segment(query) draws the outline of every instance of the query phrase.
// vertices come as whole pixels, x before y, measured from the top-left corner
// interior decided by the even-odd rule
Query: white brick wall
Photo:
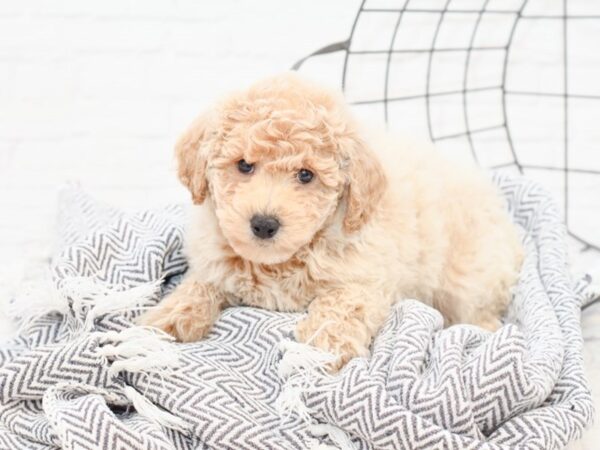
[[[0,262],[23,256],[27,249],[48,240],[53,216],[55,191],[66,180],[78,179],[97,197],[122,205],[157,204],[187,198],[172,174],[171,148],[176,136],[202,108],[220,94],[263,76],[285,70],[297,59],[325,43],[346,37],[357,7],[358,1],[248,1],[224,0],[209,2],[193,0],[106,1],[88,2],[76,0],[0,1],[0,212]]]

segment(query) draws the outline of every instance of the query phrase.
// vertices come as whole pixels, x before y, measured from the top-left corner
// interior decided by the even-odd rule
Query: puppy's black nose
[[[261,239],[269,239],[273,237],[277,232],[280,226],[279,222],[276,218],[272,216],[260,215],[255,215],[251,218],[250,223],[253,234],[257,237]]]

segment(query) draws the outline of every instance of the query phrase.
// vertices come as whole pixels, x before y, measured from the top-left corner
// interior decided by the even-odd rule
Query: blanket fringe
[[[290,340],[284,340],[278,345],[283,353],[278,369],[279,376],[285,380],[282,387],[281,392],[276,402],[276,406],[280,414],[286,418],[295,413],[308,425],[310,433],[320,438],[326,436],[337,446],[333,447],[315,440],[310,445],[310,450],[356,450],[349,437],[342,429],[328,424],[315,424],[303,399],[303,395],[312,391],[321,391],[331,388],[325,383],[318,383],[334,378],[327,370],[329,365],[337,360],[337,356],[309,345]]]
[[[329,424],[317,424],[309,426],[309,432],[314,435],[321,437],[328,436],[334,443],[339,450],[356,450],[355,446],[346,432],[340,428]],[[323,450],[330,449],[333,447],[323,444],[317,443],[308,450]]]
[[[113,377],[123,370],[132,373],[143,373],[148,374],[152,372],[160,373],[165,370],[169,370],[179,365],[179,351],[172,343],[175,338],[157,329],[137,326],[117,332],[113,331],[103,333],[100,341],[101,345],[97,350],[98,354],[112,360],[109,372]]]
[[[124,393],[131,402],[138,413],[155,424],[162,426],[185,433],[189,431],[189,425],[182,419],[174,415],[152,403],[143,395],[130,386],[125,386]]]
[[[95,320],[104,315],[121,311],[129,311],[149,301],[156,296],[160,289],[161,279],[130,288],[123,286],[109,284],[92,277],[67,277],[61,280],[59,287],[53,282],[49,270],[44,277],[37,281],[25,283],[17,293],[10,305],[10,316],[14,319],[19,321],[22,330],[39,318],[53,312],[57,312],[64,315],[74,315],[76,327],[75,332],[87,332],[93,329]]]
[[[102,333],[97,353],[111,361],[109,369],[110,376],[117,376],[119,372],[151,374],[161,376],[171,370],[179,364],[179,356],[178,349],[172,345],[173,337],[157,329],[146,327],[132,327],[119,332],[113,331]],[[143,395],[131,386],[126,386],[123,391],[125,395],[139,414],[152,422],[162,426],[183,432],[189,431],[189,426],[185,421],[154,404]]]
[[[49,270],[46,270],[37,280],[33,280],[22,283],[15,291],[10,302],[7,306],[7,312],[10,318],[16,321],[22,330],[38,318],[53,312],[57,312],[63,314],[67,314],[69,310],[68,299],[61,295],[52,281]]]
[[[283,354],[282,358],[279,364],[278,371],[279,376],[283,378],[300,376],[303,378],[307,378],[313,375],[328,375],[327,366],[336,361],[337,356],[307,344],[301,343],[291,340],[284,340],[279,343],[279,347]]]
[[[316,381],[330,376],[327,371],[327,365],[337,360],[336,356],[306,344],[299,343],[291,340],[284,340],[278,345],[283,354],[278,369],[278,374],[284,381],[280,394],[276,402],[276,407],[281,415],[288,417],[295,413],[306,423],[311,423],[312,419],[302,397],[304,393],[317,389]]]
[[[85,317],[82,325],[83,331],[91,331],[94,326],[94,320],[104,315],[115,312],[130,310],[152,299],[159,291],[162,279],[142,284],[131,288],[105,283],[90,277],[74,277],[64,279],[59,289],[62,296],[71,300],[71,307],[79,317]]]

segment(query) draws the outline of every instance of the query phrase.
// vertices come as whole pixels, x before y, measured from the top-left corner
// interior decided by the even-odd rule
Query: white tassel
[[[131,288],[102,282],[92,277],[68,277],[62,280],[58,289],[48,273],[43,278],[37,281],[23,284],[16,294],[13,302],[9,305],[11,317],[20,320],[22,329],[26,327],[36,319],[52,312],[57,312],[65,315],[69,313],[69,304],[77,317],[85,317],[79,325],[77,331],[91,331],[94,327],[94,320],[108,313],[131,310],[156,296],[160,288],[162,280],[158,280]]]
[[[285,417],[296,414],[306,423],[311,423],[312,421],[309,411],[303,400],[303,394],[317,389],[322,390],[326,388],[322,386],[317,387],[316,382],[331,377],[327,371],[328,365],[337,360],[336,356],[306,344],[299,343],[291,340],[285,340],[280,343],[280,349],[284,352],[278,368],[278,373],[280,377],[285,379],[279,396],[276,401],[276,407],[279,413]]]
[[[179,364],[179,356],[178,349],[172,343],[175,338],[159,330],[148,327],[132,327],[119,332],[111,331],[101,334],[100,345],[97,350],[98,354],[112,361],[109,370],[110,376],[116,376],[119,372],[124,371],[131,373],[156,374],[162,377],[165,372],[171,370]],[[183,432],[189,431],[189,427],[183,419],[177,417],[153,404],[140,393],[130,386],[126,386],[124,392],[139,414],[157,424]]]
[[[303,400],[302,395],[304,391],[300,386],[296,386],[286,381],[284,384],[275,404],[276,408],[280,415],[285,416],[283,417],[288,418],[293,414],[298,415],[304,423],[310,423],[311,419],[310,413]]]
[[[50,274],[47,272],[37,280],[23,283],[15,292],[13,299],[7,307],[7,311],[10,317],[20,323],[21,329],[25,328],[37,318],[53,312],[64,314],[68,313],[69,307],[67,299],[58,292],[54,284],[52,283]]]
[[[279,377],[285,378],[291,376],[300,376],[307,378],[313,375],[324,375],[328,373],[327,370],[328,365],[336,361],[337,356],[312,346],[294,341],[290,340],[285,340],[279,343],[280,350],[284,353],[278,368]]]
[[[340,357],[309,345],[290,340],[284,340],[278,345],[283,353],[278,369],[279,376],[285,379],[279,396],[276,402],[276,407],[282,416],[288,417],[292,414],[296,414],[309,426],[309,430],[313,435],[321,437],[326,435],[342,450],[356,450],[347,434],[342,430],[331,425],[325,425],[315,424],[303,399],[303,395],[307,393],[333,389],[335,384],[326,382],[335,379],[328,371],[328,367]],[[335,447],[321,443],[316,438],[308,442],[310,450],[334,450]],[[309,344],[329,323],[325,322],[308,341]]]
[[[145,397],[130,386],[126,386],[124,389],[124,393],[131,402],[136,410],[139,414],[152,422],[165,427],[185,433],[189,431],[189,425],[182,419],[174,415],[152,403]]]
[[[100,341],[102,345],[97,350],[98,354],[113,360],[109,369],[110,374],[115,376],[122,371],[133,373],[144,373],[159,372],[176,367],[179,363],[179,356],[178,349],[172,343],[175,338],[157,329],[148,327],[132,327],[119,332],[114,331],[103,333]]]
[[[87,309],[82,327],[85,332],[93,329],[94,320],[106,314],[119,311],[130,310],[154,297],[159,290],[162,280],[157,280],[131,288],[102,282],[90,277],[71,277],[63,280],[59,291],[63,297],[71,299],[71,305],[76,314],[81,315],[84,309]]]
[[[347,433],[338,427],[328,424],[316,424],[309,427],[309,432],[314,435],[319,437],[328,436],[335,444],[339,450],[357,450]],[[310,450],[317,450],[325,448],[331,448],[331,446],[327,446],[323,447],[323,444],[319,444],[311,448]]]

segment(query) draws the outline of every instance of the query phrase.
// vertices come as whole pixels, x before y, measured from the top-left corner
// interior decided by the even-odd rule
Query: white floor
[[[12,326],[3,313],[4,302],[32,273],[37,274],[51,253],[56,193],[63,183],[78,179],[96,198],[131,209],[187,201],[187,195],[175,179],[171,150],[176,136],[198,112],[221,94],[260,77],[287,69],[294,61],[325,44],[347,38],[359,1],[337,0],[322,2],[317,0],[257,2],[230,0],[209,3],[192,0],[160,0],[124,2],[114,0],[90,3],[73,0],[42,1],[34,0],[23,2],[0,2],[0,301],[0,337],[10,335]],[[586,367],[600,409],[600,305],[593,306],[583,315]],[[596,426],[571,448],[595,449],[600,438],[600,426]],[[592,254],[579,255],[574,246],[574,263],[578,270],[600,265],[600,260]],[[600,221],[600,208],[592,202],[584,202],[582,208],[598,208],[591,221],[580,220],[586,234]],[[592,190],[586,199],[600,199]]]

